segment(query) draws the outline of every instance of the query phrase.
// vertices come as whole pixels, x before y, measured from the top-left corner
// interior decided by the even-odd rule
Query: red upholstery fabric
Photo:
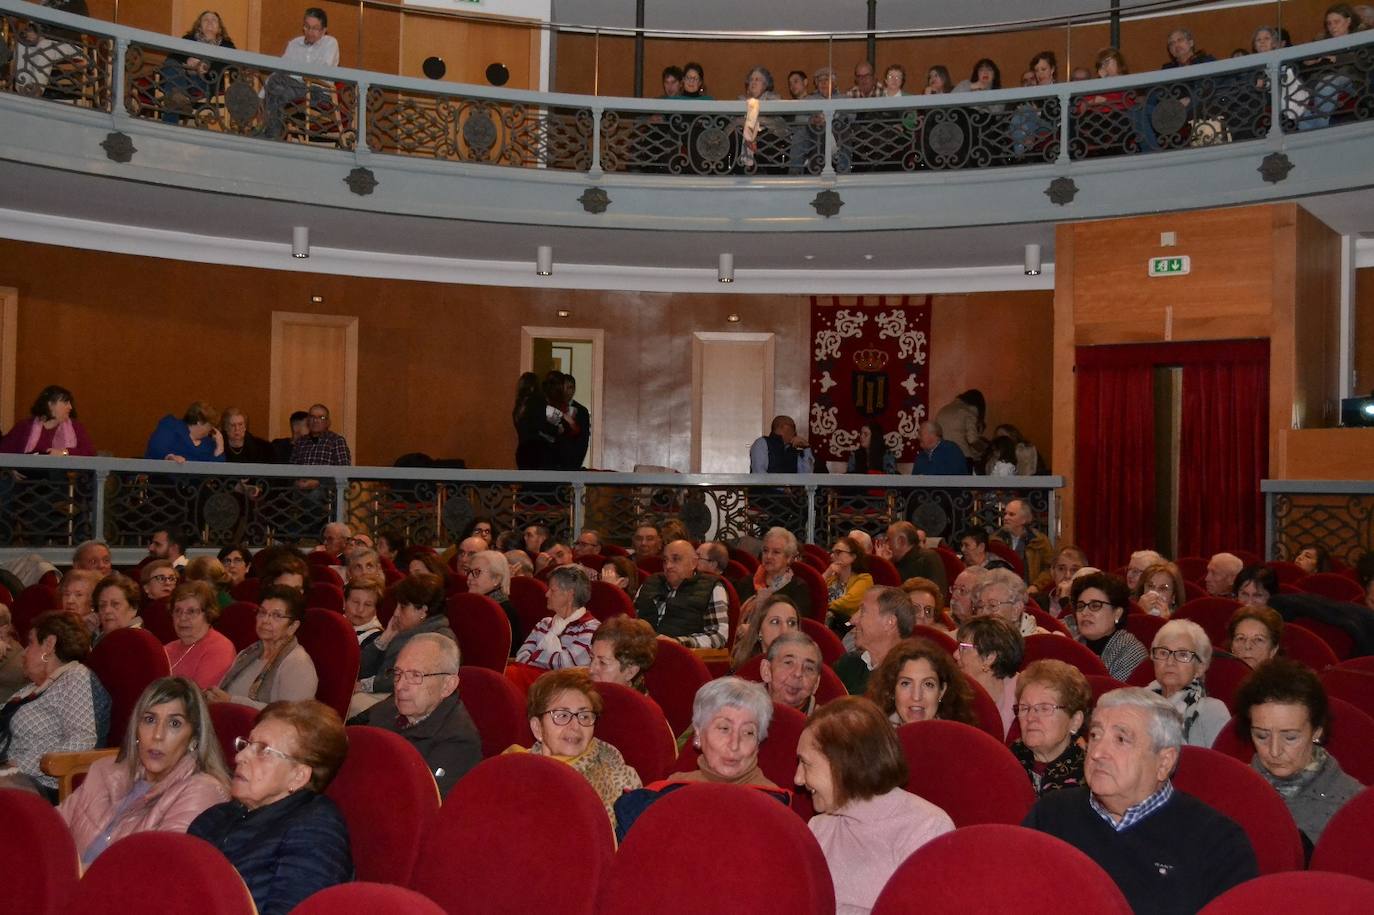
[[[343,593],[341,587],[330,583],[316,581],[310,585],[306,593],[306,606],[311,607],[317,607],[341,613],[344,601]]]
[[[799,622],[799,630],[809,635],[817,644],[821,651],[822,658],[825,664],[832,665],[846,653],[843,643],[823,622],[803,617]]]
[[[360,652],[355,633],[345,617],[334,611],[311,606],[295,636],[312,659],[318,676],[316,698],[337,711],[345,719],[359,672]]]
[[[244,601],[236,601],[223,609],[219,617],[214,623],[214,627],[227,637],[234,645],[236,651],[242,651],[258,640],[256,629],[256,614],[259,608],[256,603]]]
[[[811,608],[807,616],[820,622],[824,623],[829,604],[828,591],[821,573],[805,563],[795,561],[791,566],[795,577],[800,578],[807,585],[811,602]]]
[[[1352,799],[1329,820],[1314,851],[1309,866],[1311,870],[1337,872],[1374,881],[1374,830],[1369,829],[1374,820],[1374,791],[1366,790]]]
[[[532,745],[533,739],[525,714],[525,701],[516,688],[505,676],[480,667],[463,666],[460,670],[459,693],[482,739],[483,758],[498,755],[513,744]]]
[[[54,570],[50,570],[41,575],[38,584],[56,590],[60,583],[60,576],[58,572]]]
[[[1173,781],[1176,788],[1196,797],[1237,822],[1246,832],[1254,849],[1260,873],[1266,874],[1303,868],[1303,851],[1299,832],[1281,796],[1251,767],[1217,750],[1184,745]]]
[[[1229,709],[1233,708],[1234,696],[1241,682],[1250,674],[1251,670],[1244,662],[1232,657],[1214,655],[1210,666],[1205,676],[1205,685],[1209,695],[1222,701]]]
[[[513,650],[510,623],[500,605],[487,596],[469,593],[456,593],[447,598],[447,614],[450,626],[459,642],[463,665],[482,667],[502,673]]]
[[[26,640],[28,631],[34,619],[43,613],[50,610],[61,609],[61,601],[55,589],[39,584],[34,584],[23,589],[12,604],[12,621],[21,643]]]
[[[621,557],[628,557],[630,552],[623,547],[612,543],[603,543],[601,547],[603,555],[610,557],[618,556]]]
[[[1025,638],[1022,669],[1032,661],[1043,659],[1058,659],[1076,667],[1085,674],[1109,675],[1100,658],[1084,645],[1073,640],[1060,636],[1048,634],[1034,634]]]
[[[1053,912],[1057,915],[1130,915],[1131,909],[1111,877],[1080,850],[1053,836],[1016,825],[984,824],[962,828],[928,842],[909,857],[892,875],[876,902],[872,915],[908,915],[915,910],[927,915],[959,915],[998,911],[993,899],[1011,892],[1021,904],[1007,907]],[[913,909],[913,900],[919,900],[919,909]]]
[[[1097,702],[1103,694],[1114,689],[1120,688],[1125,685],[1109,676],[1093,674],[1085,676],[1092,692],[1091,707],[1095,707]]]
[[[1353,670],[1359,670],[1371,673],[1374,673],[1374,655],[1353,658],[1343,662],[1337,666],[1342,669]]]
[[[1309,630],[1327,644],[1338,660],[1345,660],[1351,657],[1354,651],[1354,640],[1350,634],[1336,626],[1319,620],[1303,617],[1292,621],[1292,625]]]
[[[6,879],[0,897],[0,907],[9,912],[37,915],[65,915],[69,912],[68,901],[77,884],[80,870],[77,851],[65,822],[50,803],[36,794],[18,790],[0,790],[0,859],[5,865]]]
[[[399,734],[375,727],[348,726],[348,757],[325,792],[338,806],[347,823],[357,879],[407,885],[420,852],[420,839],[439,809],[440,797],[433,775],[418,750]]]
[[[1131,686],[1146,687],[1154,680],[1154,669],[1152,660],[1148,657],[1140,663],[1126,679],[1126,683]]]
[[[1374,883],[1344,874],[1313,872],[1293,872],[1259,877],[1235,887],[1213,900],[1200,911],[1199,915],[1253,915],[1260,912],[1306,912],[1319,911],[1325,915],[1365,915],[1374,910]]]
[[[1025,578],[1025,569],[1024,562],[1014,549],[999,540],[990,539],[988,546],[989,553],[1003,559],[1010,564],[1019,577]]]
[[[630,766],[636,770],[645,785],[662,778],[670,770],[678,753],[674,735],[661,709],[654,700],[630,688],[618,684],[600,683],[596,685],[603,701],[603,713],[596,723],[595,736],[617,748]]]
[[[913,637],[924,638],[938,645],[953,655],[957,654],[958,646],[958,641],[953,635],[941,629],[924,625],[916,625],[913,630]]]
[[[322,584],[338,588],[341,594],[344,583],[342,576],[333,568],[327,565],[315,565],[310,568],[310,583],[315,584]]]
[[[315,893],[292,910],[292,915],[444,915],[444,910],[432,900],[403,886],[356,881],[351,883],[339,884]]]
[[[743,564],[731,558],[727,563],[725,575],[730,580],[735,581],[752,577],[752,571]]]
[[[177,639],[169,606],[169,598],[163,598],[158,600],[144,602],[138,611],[143,623],[143,627],[157,638],[160,643],[165,644]]]
[[[1227,625],[1231,617],[1240,604],[1231,598],[1210,596],[1188,600],[1179,607],[1173,615],[1177,618],[1191,620],[1203,628],[1214,645],[1220,647],[1228,643]]]
[[[1158,631],[1168,620],[1162,617],[1154,616],[1144,613],[1129,613],[1126,618],[1127,630],[1138,639],[1148,648],[1152,645],[1154,637]]]
[[[336,564],[338,559],[337,555],[332,555],[322,550],[313,550],[305,555],[305,560],[312,570],[318,567],[326,567]]]
[[[1209,558],[1200,556],[1182,556],[1176,562],[1185,581],[1200,582],[1204,580]]]
[[[815,695],[815,699],[818,706],[848,695],[846,688],[835,672],[827,665],[823,664],[820,670],[820,678]],[[744,663],[735,673],[739,677],[755,682],[762,682],[761,666],[764,655],[756,655]]]
[[[588,611],[602,622],[617,616],[626,616],[635,617],[636,613],[632,599],[623,589],[607,582],[591,580],[591,597],[587,604]]]
[[[236,754],[235,739],[239,737],[247,739],[258,715],[258,709],[232,702],[209,702],[210,716],[226,762],[232,772]]]
[[[1284,626],[1280,641],[1281,648],[1288,657],[1303,663],[1319,672],[1339,664],[1340,660],[1332,649],[1324,640],[1309,629],[1295,624]]]
[[[70,911],[91,915],[126,915],[133,912],[156,912],[160,915],[255,915],[254,902],[238,873],[220,851],[206,841],[182,833],[151,831],[136,833],[113,843],[87,870],[73,894]],[[176,875],[174,879],[151,879],[154,874]]]
[[[635,557],[635,564],[641,569],[651,574],[655,574],[662,571],[663,563],[661,556],[646,556],[644,557]]]
[[[760,564],[757,557],[747,551],[734,547],[727,547],[730,559],[740,563],[751,575],[755,572]]]
[[[893,563],[877,555],[872,555],[867,558],[870,573],[875,584],[894,587],[900,587],[902,582],[900,574]]]
[[[612,860],[614,838],[607,812],[594,789],[579,773],[561,762],[527,754],[509,754],[485,760],[458,782],[421,840],[426,853],[420,856],[410,885],[451,913],[506,913],[551,912],[590,915],[597,891]]]
[[[674,641],[659,639],[654,664],[644,673],[647,692],[660,707],[674,734],[681,734],[690,726],[693,704],[697,690],[712,678],[706,666],[693,651]]]
[[[1320,676],[1329,696],[1337,697],[1356,707],[1366,714],[1374,718],[1374,673],[1339,667],[1334,667],[1323,672]]]
[[[806,825],[771,797],[745,787],[695,783],[661,798],[639,818],[617,853],[602,887],[596,910],[602,915],[680,915],[703,915],[728,912],[785,912],[791,915],[834,915],[834,893],[824,856]]]
[[[816,570],[823,572],[829,565],[830,560],[829,553],[822,547],[816,544],[805,543],[800,545],[802,552],[798,560],[803,561]]]
[[[942,545],[935,549],[945,569],[947,584],[945,595],[947,601],[949,591],[958,575],[964,571],[965,567],[961,558],[954,550]]]
[[[1261,552],[1232,546],[1224,550],[1240,558],[1245,565],[1258,565],[1264,562]]]
[[[1031,614],[1038,625],[1052,633],[1059,633],[1065,636],[1070,636],[1069,630],[1061,621],[1031,602],[1026,605],[1025,611]]]
[[[529,577],[517,577],[511,579],[509,598],[523,629],[519,641],[522,642],[541,620],[550,615],[547,605],[547,585]],[[512,633],[512,640],[514,643],[516,633]]]
[[[981,729],[1000,742],[1005,742],[1006,733],[1003,727],[1001,716],[995,701],[981,685],[968,676],[963,677],[973,697],[973,710]]]
[[[1296,587],[1305,592],[1320,595],[1334,600],[1361,603],[1365,595],[1358,583],[1343,575],[1331,572],[1310,575],[1296,582]]]
[[[111,695],[110,725],[107,746],[120,746],[132,713],[143,690],[156,679],[169,676],[169,662],[161,643],[147,630],[130,628],[118,630],[105,635],[85,661]]]
[[[1210,596],[1204,588],[1199,584],[1189,579],[1185,579],[1184,584],[1184,600],[1194,600]]]
[[[1345,772],[1366,785],[1374,785],[1374,719],[1346,700],[1335,696],[1328,696],[1330,723],[1326,747],[1337,758]]]
[[[1293,562],[1282,560],[1274,560],[1265,564],[1273,571],[1280,584],[1294,584],[1300,579],[1306,577],[1308,573]]]
[[[910,770],[906,789],[945,809],[957,827],[983,823],[1004,823],[1014,825],[1021,823],[1035,799],[1033,791],[1024,769],[1000,739],[995,739],[979,729],[956,722],[934,720],[905,724],[896,731]]]
[[[0,603],[4,604],[8,607],[13,607],[15,600],[9,589],[2,584],[0,584]]]
[[[247,578],[231,586],[230,593],[235,601],[255,603],[260,595],[262,585],[258,578]]]

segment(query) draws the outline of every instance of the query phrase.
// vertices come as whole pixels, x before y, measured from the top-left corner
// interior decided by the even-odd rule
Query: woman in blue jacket
[[[149,440],[144,455],[145,459],[173,461],[179,463],[190,461],[223,462],[225,445],[221,432],[213,423],[218,414],[204,401],[196,401],[189,406],[180,420],[169,413],[161,419]]]

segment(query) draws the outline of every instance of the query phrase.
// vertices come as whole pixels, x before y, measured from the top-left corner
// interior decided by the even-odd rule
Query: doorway
[[[355,462],[359,461],[356,434],[358,343],[358,320],[357,316],[282,312],[273,311],[271,321],[271,357],[268,431],[270,438],[290,437],[289,415],[294,411],[307,409],[314,402],[329,407],[332,430],[344,436],[352,446]]]
[[[695,473],[748,473],[750,444],[767,430],[774,408],[774,334],[768,333],[695,332],[692,343],[692,443],[691,470]]]
[[[521,327],[521,373],[534,372],[542,379],[548,371],[558,371],[571,375],[576,381],[576,400],[588,408],[591,419],[590,447],[583,463],[585,470],[601,465],[604,421],[602,411],[604,368],[604,331],[598,328],[538,327]]]

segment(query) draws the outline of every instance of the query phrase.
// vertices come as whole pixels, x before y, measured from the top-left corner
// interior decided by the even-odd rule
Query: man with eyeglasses
[[[317,106],[329,101],[328,90],[317,83],[307,88],[304,78],[278,72],[271,75],[264,85],[266,108],[263,135],[272,139],[280,139],[285,131],[285,109],[308,100],[311,105]],[[339,63],[339,46],[337,40],[328,33],[328,17],[325,11],[316,6],[305,9],[302,24],[302,34],[289,41],[281,57],[285,62],[318,67],[337,67]]]
[[[333,560],[331,564],[342,564],[344,552],[347,548],[351,533],[350,526],[341,522],[330,522],[324,526],[321,532],[320,544],[316,550],[325,553]]]
[[[364,724],[396,732],[416,747],[434,776],[442,796],[446,796],[458,780],[482,760],[481,738],[458,693],[461,658],[459,647],[453,639],[439,633],[422,633],[413,637],[400,651],[391,673],[394,691],[391,697],[350,720],[349,724]]]
[[[962,624],[977,615],[975,607],[975,591],[985,572],[979,568],[965,568],[956,578],[949,590],[949,610],[956,624]]]
[[[601,554],[601,534],[595,529],[583,529],[572,546],[574,556],[578,558]]]
[[[308,433],[293,444],[290,463],[301,465],[318,465],[347,466],[352,464],[351,451],[344,436],[330,429],[330,411],[325,405],[317,403],[310,407],[308,413]]]

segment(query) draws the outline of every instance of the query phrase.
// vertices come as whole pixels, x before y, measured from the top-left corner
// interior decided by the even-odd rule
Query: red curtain
[[[1178,552],[1182,556],[1202,556],[1235,549],[1263,553],[1265,523],[1260,483],[1268,471],[1268,340],[1227,342],[1207,346],[1206,361],[1184,362],[1183,377],[1179,485]]]

